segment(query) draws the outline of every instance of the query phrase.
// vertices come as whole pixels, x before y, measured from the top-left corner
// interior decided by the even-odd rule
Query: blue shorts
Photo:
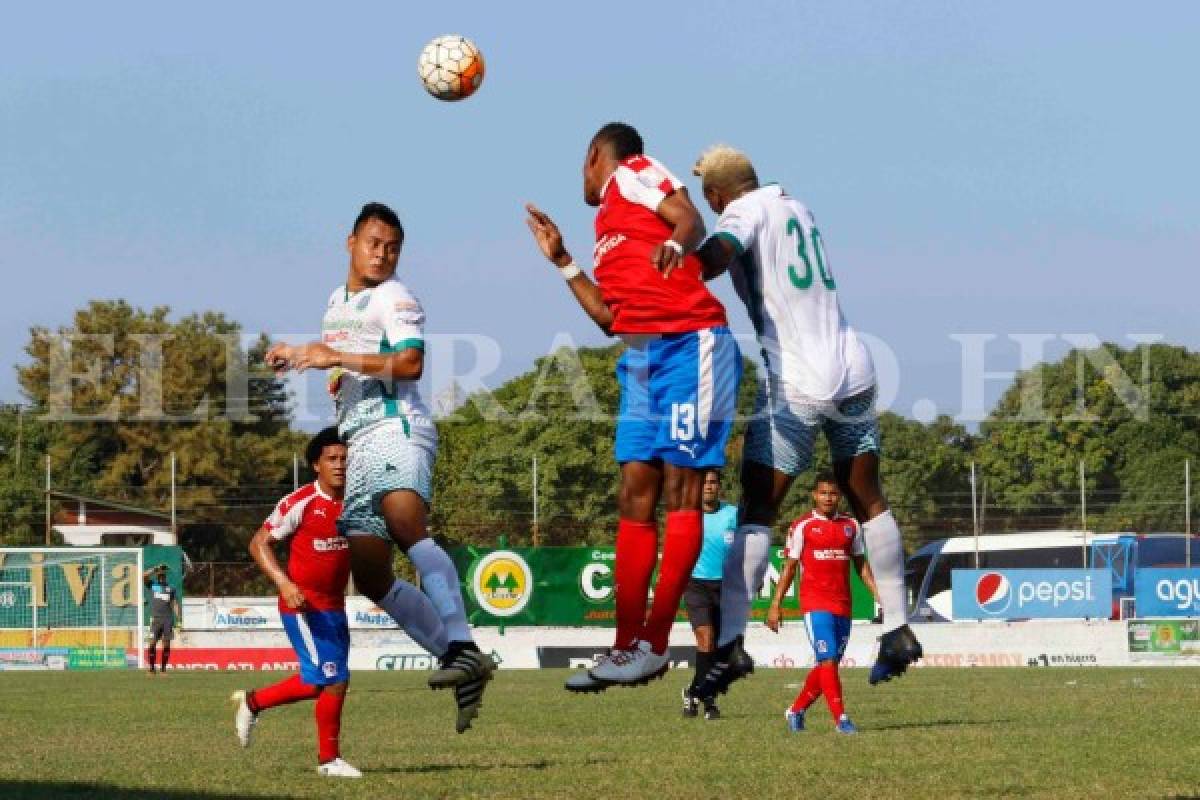
[[[349,679],[348,659],[350,644],[347,616],[344,610],[326,610],[292,613],[281,613],[283,626],[298,657],[301,677],[304,683],[314,686],[325,686],[344,682]]]
[[[628,346],[617,365],[617,376],[621,394],[615,446],[618,463],[661,460],[677,466],[695,468],[719,467],[725,464],[725,447],[736,413],[737,393],[742,371],[741,356],[735,340],[726,327],[716,327],[687,333],[656,336]]]
[[[814,652],[816,663],[828,660],[840,661],[845,651],[851,631],[852,618],[823,611],[812,611],[804,614],[806,632]]]

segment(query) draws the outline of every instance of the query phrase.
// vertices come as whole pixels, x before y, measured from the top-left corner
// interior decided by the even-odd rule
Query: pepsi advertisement
[[[998,569],[994,570],[953,570],[952,575],[952,613],[955,620],[1005,620],[1055,618],[1084,618],[1107,619],[1111,613],[1112,595],[1111,572],[1105,569]]]
[[[1200,569],[1170,568],[1147,568],[1137,570],[1135,574],[1135,593],[1137,617],[1189,617],[1200,616]]]

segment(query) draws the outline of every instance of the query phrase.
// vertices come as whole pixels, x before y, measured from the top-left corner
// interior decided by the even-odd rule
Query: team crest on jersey
[[[326,678],[332,678],[336,676],[338,672],[338,667],[337,663],[331,661],[327,661],[322,664],[322,671]]]
[[[854,526],[847,524],[844,527],[844,531],[846,538],[851,539],[854,535]]]

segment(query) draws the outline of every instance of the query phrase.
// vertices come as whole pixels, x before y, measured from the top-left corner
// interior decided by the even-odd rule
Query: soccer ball
[[[418,74],[426,90],[437,99],[445,101],[457,101],[472,95],[481,85],[484,75],[484,60],[479,50],[471,41],[460,35],[452,34],[437,37],[427,44],[421,52],[418,63]]]

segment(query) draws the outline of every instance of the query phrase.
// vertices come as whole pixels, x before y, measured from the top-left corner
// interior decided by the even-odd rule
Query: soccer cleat
[[[665,674],[669,666],[667,650],[662,654],[654,653],[649,642],[640,641],[632,649],[612,652],[608,659],[589,670],[591,677],[598,680],[626,686],[639,686],[661,677]]]
[[[682,702],[682,716],[690,718],[697,717],[699,712],[699,701],[689,693],[689,689],[685,687],[681,690]]]
[[[564,688],[571,692],[582,693],[600,693],[614,684],[609,681],[605,681],[594,678],[591,674],[591,669],[595,669],[608,660],[614,651],[609,651],[597,657],[592,667],[586,670],[576,670],[565,682]]]
[[[429,676],[428,685],[433,689],[447,689],[482,679],[487,680],[495,670],[497,666],[492,656],[480,652],[474,644],[469,642],[455,642],[450,644],[446,653],[440,660],[440,667]]]
[[[836,723],[835,729],[837,733],[845,735],[853,735],[859,733],[857,728],[847,715],[843,714]]]
[[[805,731],[805,711],[795,711],[788,709],[785,713],[785,718],[789,731],[793,733],[797,733]]]
[[[230,700],[235,704],[235,732],[239,742],[243,748],[248,747],[250,743],[252,731],[257,721],[257,715],[250,710],[246,701],[247,693],[243,690],[239,690],[232,693]]]
[[[693,694],[702,700],[715,698],[718,694],[725,693],[733,682],[753,673],[754,669],[753,659],[742,649],[740,637],[718,651],[709,670],[693,689]]]
[[[709,721],[721,719],[721,715],[718,707],[711,700],[704,704],[704,719]]]
[[[871,686],[903,675],[909,665],[923,657],[923,649],[907,624],[884,634],[881,638],[877,659],[870,672],[868,680]]]
[[[362,772],[339,757],[328,762],[321,764],[316,768],[319,775],[327,777],[362,778]]]
[[[454,691],[457,708],[456,727],[457,733],[461,734],[471,727],[472,720],[478,716],[482,703],[482,697],[488,681],[493,678],[493,673],[489,672],[485,676],[455,686]]]

